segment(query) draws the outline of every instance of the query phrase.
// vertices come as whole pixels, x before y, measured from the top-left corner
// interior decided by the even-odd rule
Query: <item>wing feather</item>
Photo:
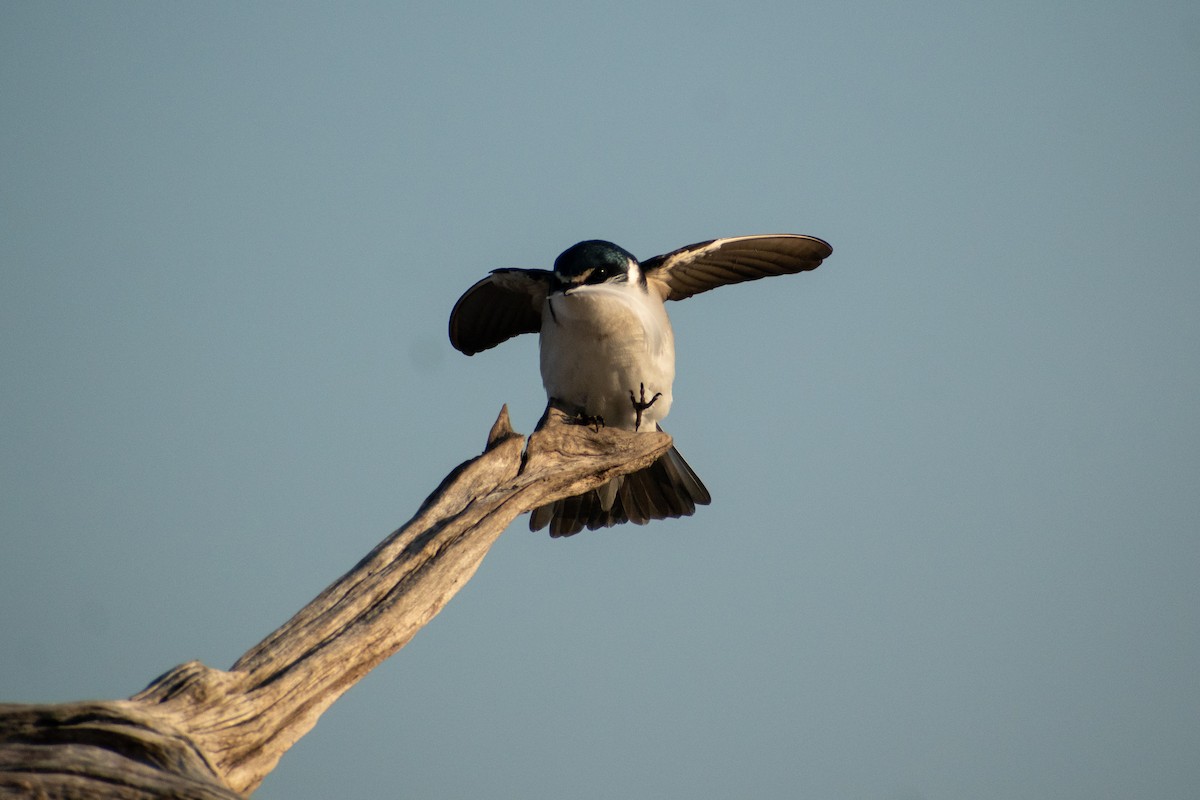
[[[525,269],[498,269],[469,288],[456,303],[451,313],[449,323],[449,336],[452,346],[469,356],[493,347],[508,339],[523,333],[538,332],[541,327],[541,309],[547,293],[551,273],[545,270]]]
[[[721,238],[689,245],[666,254],[648,259],[640,264],[647,280],[653,282],[664,299],[680,300],[717,287],[772,276],[796,273],[815,269],[833,252],[829,244],[815,237],[792,234],[778,234]]]

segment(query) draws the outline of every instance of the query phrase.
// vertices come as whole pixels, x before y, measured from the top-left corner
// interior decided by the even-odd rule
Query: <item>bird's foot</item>
[[[583,413],[572,414],[563,414],[563,422],[567,424],[576,425],[583,425],[591,427],[594,432],[598,432],[600,428],[605,427],[605,422],[603,417],[599,415],[588,415]]]
[[[584,425],[592,427],[595,432],[606,425],[603,417],[598,415],[588,415],[584,406],[566,402],[556,397],[550,397],[545,414],[543,416],[543,422],[552,411],[557,412],[562,424],[575,425]],[[539,422],[539,428],[543,424]]]
[[[640,383],[640,397],[635,397],[633,390],[629,392],[632,405],[635,411],[635,431],[640,429],[642,419],[642,415],[645,410],[651,407],[654,403],[663,393],[657,391],[647,402],[644,383]]]

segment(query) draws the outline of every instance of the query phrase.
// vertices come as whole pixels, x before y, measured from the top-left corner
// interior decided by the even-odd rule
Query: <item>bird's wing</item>
[[[450,315],[449,326],[450,341],[455,348],[469,355],[491,348],[516,335],[539,331],[541,327],[541,309],[547,294],[551,272],[537,269],[497,269],[468,289],[456,303]]]
[[[648,259],[641,264],[643,274],[665,300],[680,300],[723,285],[759,279],[764,277],[801,272],[816,269],[833,251],[829,244],[815,237],[792,234],[779,234],[721,238],[686,246],[669,253]]]

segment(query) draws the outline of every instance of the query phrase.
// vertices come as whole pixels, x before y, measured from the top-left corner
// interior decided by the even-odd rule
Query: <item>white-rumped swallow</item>
[[[675,357],[673,336],[664,301],[680,300],[723,285],[816,269],[833,251],[829,244],[812,236],[782,234],[723,238],[690,245],[642,262],[616,244],[600,240],[583,241],[565,250],[555,261],[553,270],[508,268],[494,270],[460,297],[450,316],[449,333],[452,346],[470,356],[522,333],[540,332],[540,368],[548,400],[547,413],[556,408],[578,421],[633,431],[657,431],[671,408]],[[710,503],[710,493],[674,447],[642,471],[614,479],[600,488],[535,509],[530,518],[531,531],[550,526],[550,536],[569,536],[582,530],[693,514],[696,506]]]

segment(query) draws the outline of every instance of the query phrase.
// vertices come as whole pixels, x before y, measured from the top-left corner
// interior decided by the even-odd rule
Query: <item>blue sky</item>
[[[44,3],[0,5],[0,536],[0,699],[29,702],[130,696],[167,668],[193,658],[225,668],[406,520],[451,467],[477,453],[502,403],[528,433],[544,405],[532,338],[467,359],[449,348],[445,321],[458,294],[494,266],[545,266],[581,238],[610,238],[643,258],[715,236],[775,232],[812,233],[833,243],[835,255],[814,273],[725,289],[673,305],[679,368],[668,431],[715,496],[694,518],[552,541],[515,522],[462,593],[412,643],[344,696],[282,761],[255,797],[486,797],[1175,798],[1200,786],[1200,581],[1200,275],[1200,13],[1187,3],[814,3],[517,5]]]

